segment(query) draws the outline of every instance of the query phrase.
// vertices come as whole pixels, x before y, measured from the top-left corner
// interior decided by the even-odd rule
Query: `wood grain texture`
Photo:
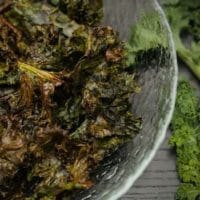
[[[127,194],[122,197],[121,200],[161,200],[159,199],[166,200],[173,200],[178,186],[179,184],[178,176],[177,176],[175,160],[176,160],[175,152],[172,150],[168,144],[169,137],[171,133],[168,131],[164,142],[161,146],[159,150],[151,163],[143,174],[136,182],[134,185]]]

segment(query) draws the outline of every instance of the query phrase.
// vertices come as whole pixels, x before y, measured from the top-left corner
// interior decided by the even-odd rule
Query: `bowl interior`
[[[138,23],[141,23],[145,31],[146,30],[154,31],[159,38],[161,38],[161,42],[165,43],[165,48],[163,48],[158,44],[156,48],[149,50],[148,44],[146,47],[148,53],[144,53],[137,58],[138,81],[143,91],[139,94],[134,94],[131,98],[132,109],[135,114],[143,118],[143,127],[140,133],[131,141],[123,146],[112,155],[112,157],[106,159],[98,169],[95,174],[97,181],[96,185],[88,191],[81,192],[74,197],[74,199],[89,199],[100,200],[117,199],[129,189],[145,168],[153,157],[156,151],[163,140],[172,115],[175,99],[177,76],[177,70],[175,50],[173,46],[172,37],[170,30],[164,15],[158,3],[154,0],[122,0],[104,0],[104,16],[103,24],[112,26],[119,32],[120,36],[124,41],[128,41],[132,33],[131,32]],[[142,18],[147,16],[149,22],[142,22]],[[157,16],[156,20],[153,16]]]

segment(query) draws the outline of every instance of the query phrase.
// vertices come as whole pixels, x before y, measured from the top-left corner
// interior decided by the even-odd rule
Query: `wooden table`
[[[177,176],[176,167],[175,161],[176,157],[174,150],[170,148],[168,144],[168,140],[170,135],[170,131],[168,131],[167,136],[164,142],[161,146],[154,159],[140,178],[135,183],[133,188],[125,195],[120,199],[123,200],[161,200],[159,199],[166,200],[173,200],[178,186],[179,185],[179,181]]]

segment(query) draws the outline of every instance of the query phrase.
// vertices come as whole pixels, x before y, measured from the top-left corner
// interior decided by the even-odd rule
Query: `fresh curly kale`
[[[195,93],[194,89],[187,81],[183,80],[179,82],[175,111],[172,123],[173,136],[170,139],[170,144],[176,149],[177,155],[177,165],[178,173],[182,183],[177,192],[177,200],[195,200],[200,198],[200,115],[199,110],[200,112],[200,106],[199,99]]]

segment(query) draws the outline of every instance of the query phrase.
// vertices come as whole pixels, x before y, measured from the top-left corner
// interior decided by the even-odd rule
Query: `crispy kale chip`
[[[161,0],[170,24],[171,26],[178,55],[186,64],[196,76],[200,81],[200,1],[198,0],[194,0],[190,1],[186,0]]]
[[[169,141],[171,145],[176,148],[177,156],[177,167],[180,179],[182,183],[177,192],[177,200],[194,200],[199,199],[200,195],[200,125],[200,102],[198,97],[196,96],[194,88],[187,81],[183,80],[179,84],[178,89],[176,105],[174,116],[172,122],[172,126],[173,134]]]
[[[58,5],[59,5],[61,10],[65,13],[72,19],[79,23],[83,24],[92,25],[99,23],[99,22],[103,16],[102,5],[102,1],[100,0],[60,0]]]
[[[89,188],[95,183],[91,179],[90,174],[104,158],[139,132],[141,125],[141,119],[132,114],[129,98],[132,93],[138,93],[140,89],[135,82],[133,73],[128,72],[126,62],[126,50],[123,43],[119,40],[118,35],[111,27],[96,26],[102,17],[102,1],[57,0],[45,1],[21,0],[0,1],[0,140],[0,199],[10,200],[15,199],[24,199],[31,200],[42,199],[54,200],[64,192]]]

